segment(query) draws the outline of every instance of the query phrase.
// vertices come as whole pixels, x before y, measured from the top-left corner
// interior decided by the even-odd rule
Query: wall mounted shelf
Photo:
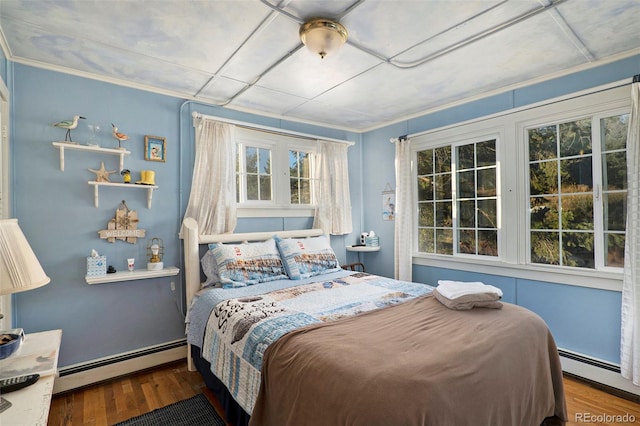
[[[94,186],[94,204],[96,208],[99,206],[99,187],[102,186],[109,187],[130,188],[143,189],[147,190],[147,206],[150,210],[152,203],[152,195],[154,190],[159,188],[158,186],[152,185],[128,184],[120,183],[89,181],[88,184]]]
[[[90,146],[71,143],[65,142],[53,142],[52,145],[59,149],[60,153],[60,170],[64,172],[65,158],[65,149],[66,149],[95,152],[103,153],[112,155],[116,155],[120,157],[120,170],[124,169],[124,156],[132,154],[131,152],[126,150],[113,148],[104,148],[97,146]]]
[[[104,283],[117,282],[146,279],[162,277],[173,276],[177,275],[180,271],[180,269],[176,267],[167,267],[163,269],[156,271],[144,269],[131,271],[127,270],[101,276],[85,276],[86,284],[100,284]]]
[[[355,246],[347,246],[346,249],[347,251],[360,252],[375,252],[380,250],[382,248],[379,246],[357,246],[353,245]]]

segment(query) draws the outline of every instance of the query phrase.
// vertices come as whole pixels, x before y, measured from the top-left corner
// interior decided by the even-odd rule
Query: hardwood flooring
[[[198,372],[187,372],[186,362],[177,362],[81,389],[54,396],[49,415],[49,426],[93,426],[110,425],[190,397],[203,392],[222,416],[223,411],[216,399],[206,388]],[[565,377],[564,381],[569,420],[566,426],[579,426],[583,425],[598,426],[640,424],[640,404],[602,391],[572,377]]]

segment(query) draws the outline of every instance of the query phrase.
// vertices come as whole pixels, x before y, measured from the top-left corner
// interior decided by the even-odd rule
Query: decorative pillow
[[[201,259],[201,266],[204,273],[207,278],[205,282],[201,284],[201,288],[212,287],[218,286],[220,283],[220,278],[218,274],[218,267],[215,258],[211,249],[209,249],[204,255]]]
[[[220,281],[224,288],[239,287],[288,278],[287,276],[274,239],[273,238],[263,242],[236,244],[213,244],[209,245],[217,264]]]
[[[338,261],[327,236],[322,236],[309,238],[293,239],[282,239],[276,236],[275,239],[279,251],[284,263],[285,269],[290,279],[295,280],[303,279],[313,276],[332,272],[339,271],[340,267]]]

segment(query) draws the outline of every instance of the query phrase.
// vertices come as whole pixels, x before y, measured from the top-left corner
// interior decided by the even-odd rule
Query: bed
[[[500,309],[475,308],[466,310],[452,310],[434,297],[438,292],[428,284],[405,282],[340,268],[320,230],[310,230],[240,234],[200,235],[195,221],[186,218],[183,227],[187,304],[187,332],[189,370],[197,369],[222,403],[229,422],[239,425],[511,425],[563,424],[567,418],[559,358],[553,338],[542,318],[523,308],[503,302]],[[211,270],[202,273],[207,255],[218,268],[217,286],[202,286],[203,282],[210,284]],[[241,261],[251,249],[267,253],[258,263]]]

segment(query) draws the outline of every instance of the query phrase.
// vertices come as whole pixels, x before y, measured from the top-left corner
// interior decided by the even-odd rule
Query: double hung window
[[[236,178],[237,201],[241,207],[254,207],[258,208],[271,207],[289,208],[293,206],[303,206],[310,207],[314,204],[313,189],[313,169],[315,158],[316,147],[314,142],[298,138],[238,128],[236,136],[237,145]]]

